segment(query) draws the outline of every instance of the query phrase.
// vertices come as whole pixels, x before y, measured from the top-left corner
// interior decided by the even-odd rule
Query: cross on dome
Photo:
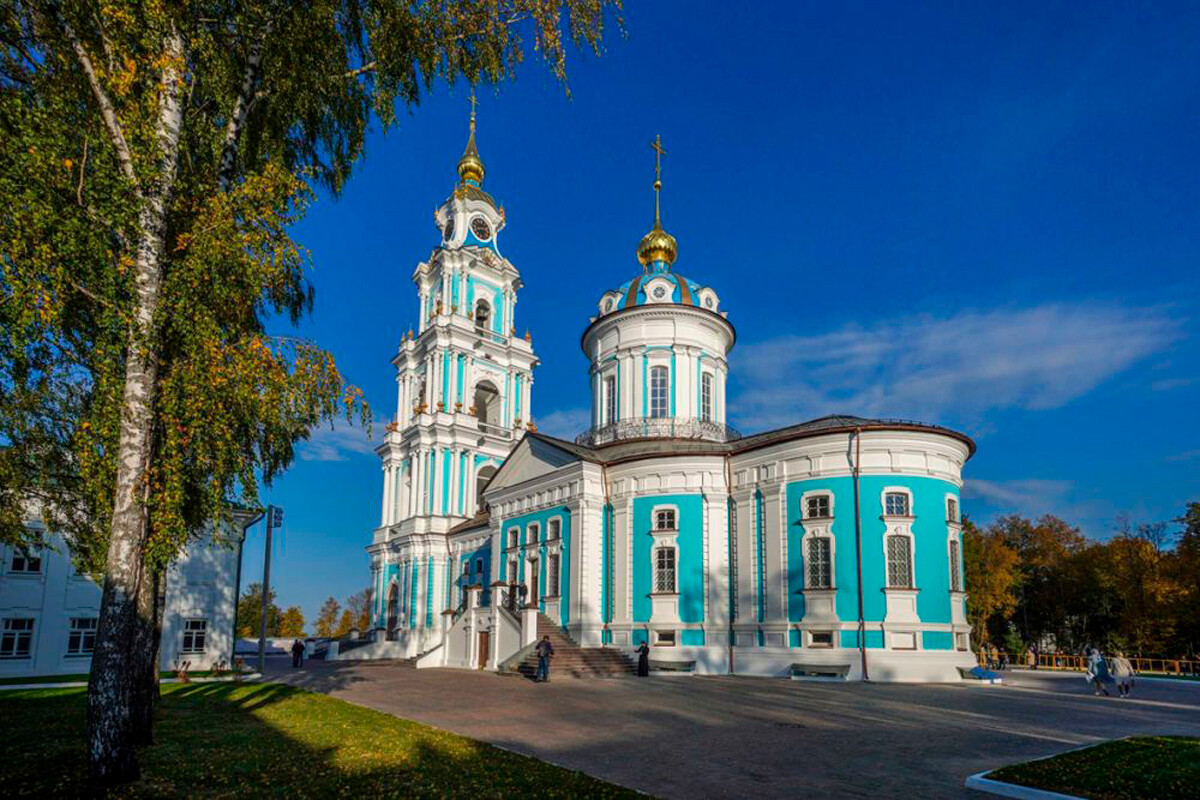
[[[650,146],[655,152],[655,179],[653,185],[655,196],[655,213],[653,227],[640,241],[637,252],[639,261],[647,271],[663,271],[670,268],[678,254],[676,240],[662,228],[660,211],[661,171],[661,158],[666,152],[662,145],[660,135],[656,135]]]
[[[478,187],[482,184],[485,172],[484,165],[476,147],[475,136],[476,109],[477,101],[473,86],[470,96],[471,109],[469,127],[469,138],[463,154],[458,163],[457,171],[461,181]]]

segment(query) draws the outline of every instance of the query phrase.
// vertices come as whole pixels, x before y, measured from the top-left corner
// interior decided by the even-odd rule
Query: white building
[[[972,665],[963,581],[959,499],[963,468],[976,446],[967,436],[943,427],[907,421],[830,416],[743,438],[726,424],[727,357],[737,338],[716,291],[676,272],[677,243],[661,224],[657,162],[654,223],[636,250],[641,269],[632,280],[602,294],[582,337],[592,397],[591,427],[570,443],[537,433],[530,416],[533,351],[512,333],[517,272],[495,246],[505,215],[484,191],[472,117],[471,136],[459,166],[460,184],[435,216],[443,241],[413,275],[422,301],[420,335],[404,341],[394,362],[401,387],[400,412],[379,452],[385,471],[383,516],[370,548],[377,623],[388,639],[347,656],[418,656],[418,665],[505,668],[544,631],[557,631],[574,646],[626,653],[645,642],[659,665],[707,673],[798,674],[889,680],[955,681]],[[481,280],[503,323],[478,327]]]
[[[26,551],[0,545],[0,677],[89,673],[101,598],[101,587],[87,575],[76,572],[62,537],[50,535],[50,546]],[[193,671],[231,664],[242,546],[250,517],[244,517],[223,543],[214,543],[208,535],[192,544],[167,570],[160,658],[161,670],[174,670],[177,661],[188,661]],[[41,522],[29,522],[28,527],[41,530]]]

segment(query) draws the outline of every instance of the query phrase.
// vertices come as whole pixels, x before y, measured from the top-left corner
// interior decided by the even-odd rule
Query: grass
[[[81,682],[87,682],[89,678],[88,673],[77,673],[73,674],[26,676],[16,676],[0,678],[0,685],[12,685]],[[189,672],[189,677],[208,677],[213,674],[210,670]],[[175,671],[162,671],[160,674],[162,678],[175,678]],[[224,674],[230,674],[227,669]]]
[[[266,795],[296,797],[363,796],[485,797],[542,796],[636,797],[636,793],[579,773],[396,717],[281,684],[167,684],[156,713],[155,744],[140,751],[141,780],[112,794],[117,797],[158,797],[191,796],[242,798]],[[0,694],[0,751],[4,757],[5,795],[76,796],[85,793],[85,689],[19,689]]]
[[[1045,759],[1001,768],[988,774],[988,778],[1036,788],[1101,800],[1120,800],[1151,797],[1163,800],[1174,798],[1195,798],[1200,779],[1200,738],[1172,736],[1134,737],[1111,742]]]

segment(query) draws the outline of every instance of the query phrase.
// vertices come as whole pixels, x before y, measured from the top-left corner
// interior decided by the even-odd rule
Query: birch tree
[[[259,480],[270,484],[292,461],[294,445],[314,426],[340,415],[368,421],[360,393],[344,381],[330,355],[312,343],[268,333],[267,321],[278,314],[297,322],[313,305],[306,250],[289,235],[318,190],[339,193],[361,155],[368,123],[395,126],[398,107],[412,107],[438,85],[502,82],[532,48],[563,80],[569,43],[597,49],[607,19],[617,22],[612,0],[256,0],[0,0],[0,324],[0,537],[13,542],[28,539],[22,508],[32,498],[49,527],[64,533],[80,566],[103,577],[103,597],[88,697],[88,762],[96,784],[119,784],[138,776],[135,744],[149,740],[159,575],[205,525],[221,532],[232,503],[255,506]]]

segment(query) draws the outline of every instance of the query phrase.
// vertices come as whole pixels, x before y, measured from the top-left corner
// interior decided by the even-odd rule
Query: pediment
[[[485,492],[490,494],[492,491],[521,483],[554,472],[562,467],[582,460],[579,455],[537,436],[526,435],[503,463],[499,470],[486,487]]]

